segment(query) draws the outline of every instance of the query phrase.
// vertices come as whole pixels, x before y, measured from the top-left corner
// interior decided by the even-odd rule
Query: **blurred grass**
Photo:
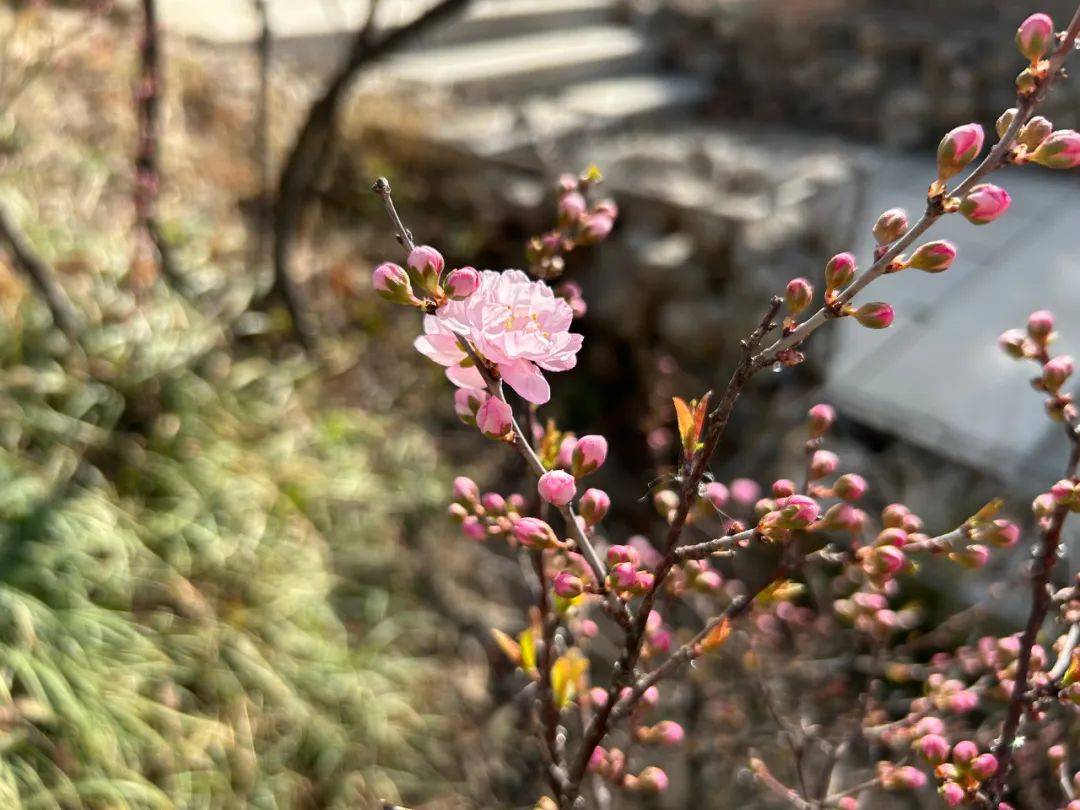
[[[244,309],[260,282],[241,274],[244,230],[234,207],[249,178],[235,83],[177,55],[165,137],[166,223],[185,268],[204,293],[195,308],[162,288],[130,289],[125,278],[132,261],[130,186],[130,57],[135,48],[122,27],[92,23],[23,93],[5,120],[0,196],[43,256],[56,266],[88,322],[82,354],[68,352],[43,309],[14,268],[0,263],[0,773],[0,808],[355,808],[402,796],[430,796],[446,790],[445,758],[432,753],[450,725],[434,716],[447,689],[445,675],[418,652],[432,647],[444,626],[408,594],[409,560],[398,545],[405,517],[424,523],[447,485],[426,437],[399,420],[333,404],[324,379],[302,360],[271,345],[232,342],[224,324]],[[86,23],[31,9],[6,34],[16,59],[33,60],[61,25]]]

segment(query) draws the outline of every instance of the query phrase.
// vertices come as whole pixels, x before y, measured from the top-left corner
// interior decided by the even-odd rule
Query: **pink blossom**
[[[963,200],[959,208],[960,213],[970,222],[977,225],[986,224],[995,220],[1005,213],[1011,203],[1011,197],[1005,189],[989,183],[984,183],[975,186]]]
[[[561,470],[552,470],[543,474],[538,481],[537,488],[539,494],[545,501],[559,507],[567,505],[573,498],[576,493],[576,484],[573,476]]]
[[[568,332],[573,316],[572,308],[541,281],[532,282],[521,270],[508,270],[501,273],[483,270],[478,290],[465,301],[451,301],[424,319],[424,333],[414,344],[421,353],[447,368],[447,376],[459,387],[483,388],[485,383],[478,370],[472,366],[455,333],[464,335],[483,358],[494,365],[505,382],[525,399],[536,404],[544,404],[550,397],[550,388],[541,371],[565,371],[574,367],[583,336]]]

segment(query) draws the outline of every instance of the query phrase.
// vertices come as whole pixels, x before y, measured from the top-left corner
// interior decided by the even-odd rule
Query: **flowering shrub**
[[[406,267],[387,262],[375,270],[374,287],[384,298],[425,313],[417,350],[447,368],[461,420],[519,453],[536,479],[536,494],[485,492],[467,477],[456,479],[450,514],[474,542],[504,542],[527,557],[537,578],[537,604],[516,636],[494,630],[499,646],[530,683],[547,792],[537,808],[608,806],[612,792],[663,793],[670,785],[656,748],[683,745],[687,731],[664,714],[665,688],[689,664],[745,640],[748,660],[757,670],[785,635],[803,636],[802,651],[847,645],[838,658],[865,675],[865,688],[842,710],[786,729],[796,785],[784,783],[763,755],[742,751],[749,775],[775,798],[798,809],[872,807],[876,791],[937,791],[944,804],[1008,809],[1036,790],[1039,805],[1079,808],[1080,773],[1070,773],[1067,725],[1080,703],[1080,587],[1050,591],[1065,520],[1080,509],[1080,413],[1065,387],[1075,368],[1071,358],[1051,355],[1055,326],[1050,312],[1033,313],[1025,330],[1009,330],[999,339],[1004,352],[1040,367],[1032,385],[1046,396],[1047,414],[1064,425],[1070,456],[1064,477],[1033,503],[1037,531],[1028,622],[1021,633],[954,647],[947,629],[914,635],[924,617],[904,599],[906,578],[927,558],[940,558],[959,572],[984,566],[995,550],[1020,543],[1022,528],[1001,516],[1004,500],[993,500],[957,527],[936,534],[905,504],[891,504],[875,516],[860,507],[868,483],[824,446],[837,414],[827,403],[809,409],[802,474],[763,486],[751,480],[713,481],[707,470],[740,394],[758,371],[801,364],[806,340],[829,321],[850,316],[867,328],[889,328],[895,313],[887,302],[853,300],[879,276],[909,270],[945,273],[958,258],[951,242],[920,240],[936,221],[955,213],[980,226],[1006,215],[1012,198],[985,178],[1006,164],[1066,169],[1080,165],[1080,135],[1034,114],[1073,50],[1080,30],[1080,8],[1065,31],[1057,35],[1047,14],[1032,15],[1018,29],[1017,46],[1029,63],[1017,78],[1017,103],[997,121],[997,142],[960,183],[949,184],[984,153],[985,132],[977,123],[956,127],[941,140],[925,213],[913,223],[898,208],[883,212],[873,229],[878,248],[864,271],[850,252],[836,255],[825,264],[823,303],[812,315],[816,285],[806,278],[792,279],[744,339],[742,356],[721,394],[674,400],[680,448],[675,480],[652,497],[666,530],[657,539],[611,537],[602,527],[612,501],[602,489],[581,487],[606,460],[607,440],[540,425],[536,409],[551,398],[546,374],[571,370],[583,339],[569,328],[587,310],[576,285],[549,288],[575,246],[600,242],[611,232],[618,210],[609,200],[589,203],[599,172],[559,180],[558,228],[528,243],[529,271],[478,272],[469,266],[445,273],[443,256],[431,246],[416,246],[393,206],[387,181],[375,183],[407,255]],[[747,554],[769,559],[767,575],[743,581],[732,564]],[[1051,615],[1057,621],[1043,644],[1039,636]],[[809,773],[810,758],[824,761],[823,773]],[[707,540],[686,541],[689,528]],[[508,399],[504,381],[521,402]]]

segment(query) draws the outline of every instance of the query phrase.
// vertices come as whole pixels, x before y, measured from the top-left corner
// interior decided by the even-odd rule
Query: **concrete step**
[[[571,84],[646,70],[656,65],[658,54],[640,33],[618,25],[596,25],[565,31],[552,31],[501,40],[449,46],[401,55],[388,63],[387,72],[396,78],[419,86],[453,90],[470,100],[507,100],[532,92],[552,92]]]
[[[424,37],[421,46],[445,46],[504,39],[556,30],[569,31],[613,22],[616,6],[614,0],[504,0],[481,0],[473,3],[463,16]]]
[[[582,82],[569,86],[558,94],[527,97],[520,104],[470,106],[466,112],[443,123],[437,135],[440,140],[484,156],[506,156],[529,150],[532,141],[555,142],[584,131],[602,131],[617,127],[648,124],[686,113],[707,100],[711,91],[707,84],[693,77],[650,73],[641,73]]]

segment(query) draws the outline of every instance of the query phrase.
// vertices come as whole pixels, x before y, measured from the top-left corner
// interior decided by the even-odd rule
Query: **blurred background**
[[[527,807],[541,789],[521,681],[491,642],[490,627],[518,632],[530,594],[513,555],[464,542],[444,514],[452,477],[463,472],[504,493],[528,484],[518,464],[456,421],[446,380],[410,347],[419,323],[371,294],[369,269],[400,254],[370,183],[385,174],[416,240],[440,247],[451,266],[522,267],[526,239],[552,226],[557,175],[597,164],[622,213],[611,241],[571,255],[566,277],[581,284],[588,306],[579,371],[557,376],[545,418],[611,439],[613,456],[596,480],[614,496],[611,538],[658,531],[648,486],[675,458],[670,400],[722,384],[763,304],[795,275],[817,280],[829,255],[848,248],[867,264],[874,220],[889,206],[920,214],[941,133],[972,120],[992,131],[1020,68],[1010,42],[1019,20],[1040,9],[1063,21],[1071,4],[1020,0],[443,0],[177,0],[86,2],[5,3],[0,14],[0,808],[196,808]],[[871,483],[871,507],[902,500],[943,531],[1003,491],[1015,516],[1058,476],[1066,451],[1021,368],[996,349],[996,336],[1045,306],[1057,312],[1063,352],[1080,352],[1080,234],[1073,179],[1032,167],[1000,175],[1015,202],[1005,218],[981,229],[950,219],[934,231],[958,244],[961,259],[942,277],[899,273],[876,284],[874,296],[897,308],[895,326],[878,333],[841,321],[813,338],[807,365],[758,378],[741,403],[713,469],[718,478],[793,476],[801,467],[803,413],[816,401],[832,402],[843,416],[833,448]],[[650,806],[768,807],[768,800],[735,776],[749,746],[775,746],[775,729],[756,729],[761,700],[701,668],[676,699],[698,741],[665,763],[677,788]],[[1026,551],[1019,546],[962,586],[931,564],[917,577],[923,618],[979,603],[983,626],[1016,626],[1023,607],[1013,586],[986,594],[991,578],[1013,585]],[[1060,128],[1080,125],[1080,83],[1063,83],[1042,111]]]

